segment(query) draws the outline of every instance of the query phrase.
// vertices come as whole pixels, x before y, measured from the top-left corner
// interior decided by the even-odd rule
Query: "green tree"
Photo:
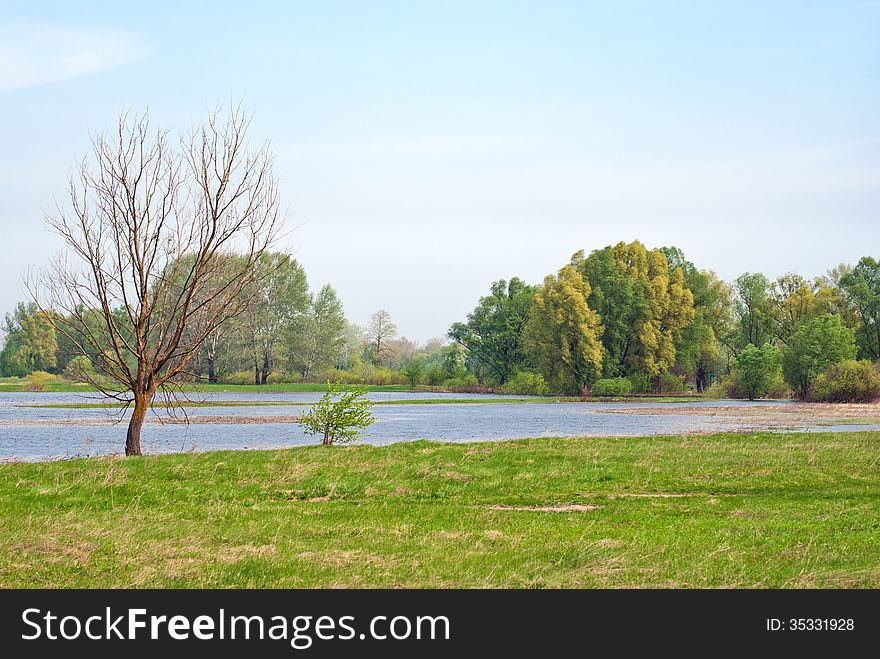
[[[4,375],[22,376],[35,371],[49,371],[56,368],[58,345],[55,328],[47,313],[39,310],[35,304],[18,303],[13,314],[7,314],[5,325],[6,341],[0,357],[0,368]]]
[[[414,388],[419,384],[425,371],[425,360],[422,356],[414,355],[405,361],[401,369],[402,374],[406,377],[411,387]]]
[[[802,323],[790,338],[783,359],[783,371],[785,379],[802,401],[809,397],[812,385],[817,376],[832,364],[854,358],[857,353],[853,331],[845,326],[838,315],[824,315]]]
[[[344,391],[340,385],[328,383],[328,391],[299,421],[306,434],[321,435],[323,446],[354,441],[361,431],[373,423],[375,419],[370,409],[373,403],[366,398],[366,387],[354,386]]]
[[[676,344],[680,342],[694,318],[694,297],[685,284],[684,272],[681,267],[670,268],[665,253],[659,249],[647,250],[641,242],[628,243],[623,242],[594,252],[585,260],[581,251],[574,255],[571,264],[582,272],[591,290],[589,305],[598,312],[605,330],[602,336],[606,357],[603,370],[606,376],[619,376],[642,372],[654,379],[676,363]]]
[[[471,361],[480,377],[502,384],[516,371],[525,365],[526,359],[523,343],[523,333],[529,317],[536,288],[515,277],[510,281],[498,280],[491,285],[490,295],[481,298],[476,308],[468,314],[466,323],[454,323],[448,333],[448,337],[465,348]]]
[[[875,360],[880,359],[880,261],[870,257],[863,257],[854,268],[840,279],[840,284],[859,313],[857,335],[860,354],[865,358]]]
[[[751,401],[766,395],[771,385],[780,372],[782,359],[781,353],[775,346],[768,344],[758,348],[750,344],[740,351],[736,358],[736,366],[735,370],[737,389]]]
[[[248,298],[248,305],[240,321],[240,327],[252,360],[255,384],[266,384],[269,375],[275,366],[280,338],[288,328],[302,318],[309,305],[308,287],[305,272],[299,263],[288,254],[276,252],[262,254],[256,264],[256,275],[252,285],[244,293]]]
[[[821,314],[821,300],[817,298],[816,287],[801,276],[793,273],[788,273],[781,276],[770,285],[769,291],[767,319],[770,330],[775,338],[783,345],[787,344],[789,338],[803,321]]]
[[[601,340],[602,327],[598,314],[586,304],[590,293],[590,286],[574,265],[567,265],[560,270],[557,277],[550,275],[544,280],[544,286],[536,294],[533,308],[525,332],[525,348],[532,361],[553,391],[576,394],[582,393],[601,373],[604,350]]]
[[[324,285],[316,296],[311,296],[307,310],[297,322],[292,323],[288,331],[287,343],[292,368],[300,373],[303,380],[308,380],[313,372],[332,367],[338,363],[345,344],[347,325],[342,304],[333,288],[329,285]]]
[[[771,338],[770,282],[762,273],[744,273],[737,278],[734,283],[735,297],[735,309],[740,330],[738,339],[735,344],[735,351],[750,344],[760,348]]]

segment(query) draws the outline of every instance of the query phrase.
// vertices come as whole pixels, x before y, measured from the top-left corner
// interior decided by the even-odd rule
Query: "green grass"
[[[326,384],[316,383],[280,383],[263,385],[245,384],[240,385],[199,383],[200,384],[184,387],[184,390],[195,392],[248,392],[271,393],[298,392],[324,392],[327,388]],[[60,379],[45,384],[45,392],[84,392],[95,391],[91,386]],[[9,378],[0,378],[0,392],[29,392],[27,378]],[[408,385],[367,385],[368,391],[385,392],[422,391],[437,391],[443,388],[420,387],[413,389]]]
[[[275,451],[184,454],[126,459],[86,459],[40,464],[17,463],[0,466],[0,586],[9,587],[570,587],[880,587],[880,433],[847,433],[718,435],[624,439],[538,439],[476,444],[401,443],[388,446],[314,447]],[[539,509],[572,503],[586,508],[565,512]]]

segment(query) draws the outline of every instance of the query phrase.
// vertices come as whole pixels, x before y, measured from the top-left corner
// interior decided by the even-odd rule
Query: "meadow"
[[[312,447],[267,451],[233,451],[0,465],[0,587],[411,587],[422,588],[723,587],[880,587],[880,432],[827,433],[731,434],[629,438],[548,438],[464,444],[409,442],[382,446]]]

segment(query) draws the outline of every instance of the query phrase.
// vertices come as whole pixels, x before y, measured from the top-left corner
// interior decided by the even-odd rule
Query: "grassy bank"
[[[462,445],[419,442],[382,447],[312,448],[259,452],[225,452],[0,466],[0,586],[105,587],[134,586],[278,587],[337,586],[543,587],[694,586],[725,587],[880,587],[880,433],[777,434],[625,439],[542,439]]]
[[[235,392],[274,393],[297,392],[324,392],[327,388],[326,383],[280,383],[263,385],[245,384],[217,384],[202,383],[183,388],[185,390],[195,392]],[[95,391],[92,387],[79,383],[62,380],[54,380],[45,384],[44,392],[84,392]],[[30,392],[29,385],[27,378],[0,378],[0,392]],[[436,388],[421,386],[414,389],[407,385],[368,385],[367,390],[378,392],[427,391],[442,391],[442,388]]]

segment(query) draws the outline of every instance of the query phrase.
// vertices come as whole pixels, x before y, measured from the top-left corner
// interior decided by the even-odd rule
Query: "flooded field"
[[[768,430],[880,430],[880,405],[812,405],[775,401],[698,401],[682,403],[659,403],[648,400],[612,403],[590,402],[490,402],[506,396],[427,393],[381,393],[370,393],[371,400],[384,403],[373,408],[377,420],[361,441],[375,445],[424,439],[457,442],[545,436],[634,436]],[[318,443],[315,438],[306,436],[294,421],[321,393],[217,393],[195,398],[201,405],[172,416],[161,410],[144,426],[142,441],[145,453],[276,448]],[[102,401],[97,396],[71,393],[0,393],[0,460],[36,460],[121,453],[125,434],[125,416],[109,408],[61,408],[48,405],[83,405]],[[406,404],[418,400],[470,401],[465,403],[429,404]]]

